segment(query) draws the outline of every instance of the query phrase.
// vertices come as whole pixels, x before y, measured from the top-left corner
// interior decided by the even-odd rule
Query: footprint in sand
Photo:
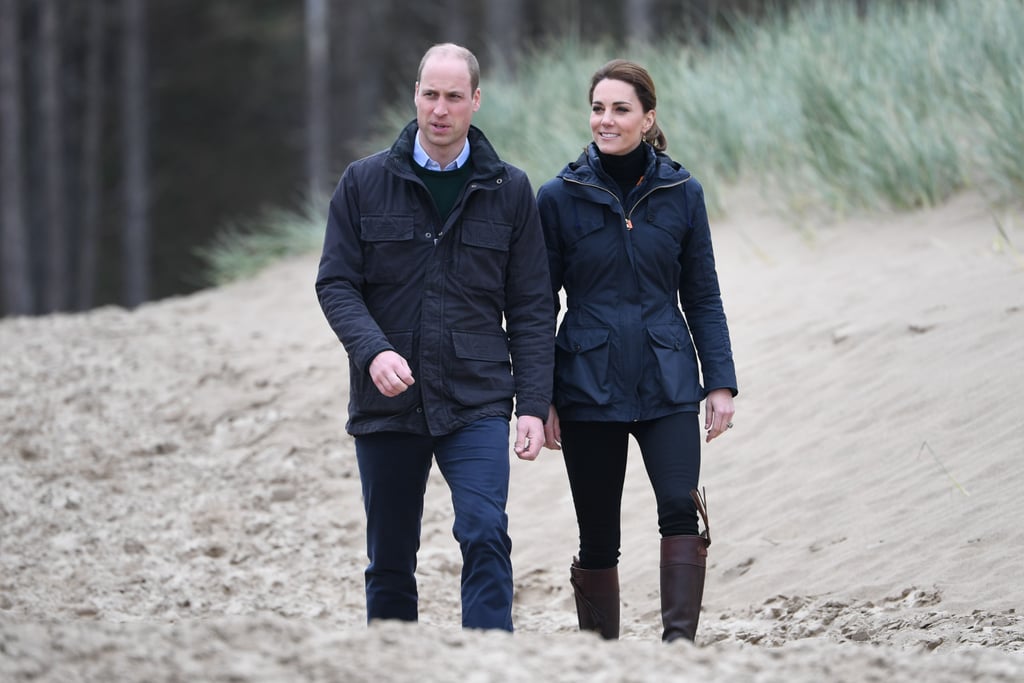
[[[755,562],[754,558],[748,558],[741,562],[736,566],[726,570],[723,574],[724,577],[728,579],[740,577],[747,573]]]

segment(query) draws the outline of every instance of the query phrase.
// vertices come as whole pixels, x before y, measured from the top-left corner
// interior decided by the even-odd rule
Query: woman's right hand
[[[555,406],[552,404],[549,409],[549,414],[544,426],[545,440],[545,446],[550,449],[555,450],[561,450],[561,436],[559,418]]]

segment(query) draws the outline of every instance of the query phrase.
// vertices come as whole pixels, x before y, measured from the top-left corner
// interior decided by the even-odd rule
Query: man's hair
[[[475,92],[479,88],[480,74],[480,69],[478,61],[474,54],[466,48],[453,43],[443,43],[434,45],[427,50],[421,59],[417,73],[416,81],[420,82],[425,64],[430,57],[438,55],[452,56],[464,59],[467,65],[469,73],[472,91]]]

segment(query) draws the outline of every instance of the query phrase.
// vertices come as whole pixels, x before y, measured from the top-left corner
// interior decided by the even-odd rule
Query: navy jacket
[[[546,418],[551,399],[554,325],[544,242],[533,192],[524,172],[501,161],[482,133],[472,126],[469,133],[471,174],[449,217],[441,219],[428,191],[413,169],[412,153],[417,126],[415,120],[406,127],[391,148],[352,163],[344,173],[331,200],[316,289],[323,312],[348,354],[350,371],[349,434],[360,435],[384,430],[441,436],[486,416],[511,418],[514,397],[516,414]],[[367,372],[372,359],[383,350],[395,350],[408,361],[416,383],[397,397],[387,398],[377,390]]]
[[[627,422],[653,419],[677,412],[697,411],[708,390],[726,388],[738,393],[729,333],[721,299],[703,191],[696,179],[678,163],[649,147],[645,175],[622,201],[614,183],[601,168],[596,147],[592,142],[581,156],[538,190],[538,204],[546,239],[551,280],[558,313],[558,290],[565,289],[566,311],[557,333],[554,399],[560,419]]]

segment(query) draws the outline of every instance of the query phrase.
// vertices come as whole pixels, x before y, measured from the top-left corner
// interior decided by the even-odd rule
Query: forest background
[[[349,161],[389,144],[399,126],[413,117],[412,88],[419,57],[431,43],[453,40],[474,49],[482,61],[484,102],[476,121],[506,159],[526,169],[536,186],[553,175],[589,140],[585,97],[590,73],[607,59],[623,55],[647,64],[659,86],[659,118],[670,139],[670,152],[704,180],[713,212],[728,212],[728,188],[754,185],[789,214],[799,230],[826,213],[936,206],[964,189],[981,193],[993,206],[1018,203],[1024,183],[1024,4],[1021,0],[839,0],[831,3],[790,0],[502,0],[251,1],[149,0],[0,0],[0,314],[38,314],[116,304],[128,307],[239,277],[286,253],[317,247],[328,193]],[[1004,230],[1000,246],[1021,257]]]

